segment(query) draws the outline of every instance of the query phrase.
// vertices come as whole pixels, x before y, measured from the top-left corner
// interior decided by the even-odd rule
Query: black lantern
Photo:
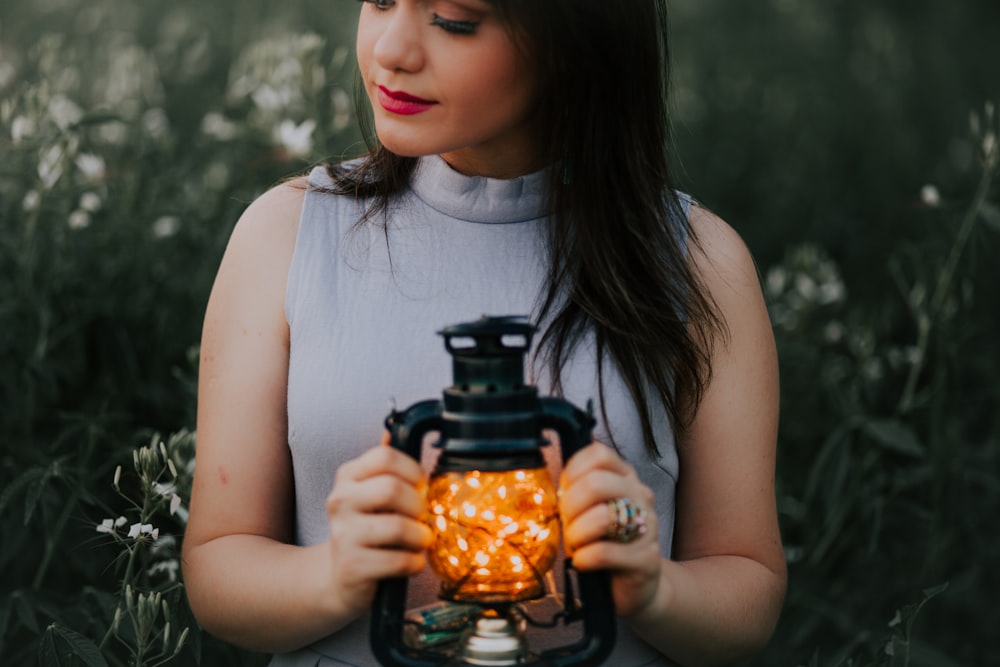
[[[542,453],[544,428],[558,433],[563,462],[592,441],[593,416],[562,399],[538,396],[537,388],[524,382],[524,357],[535,329],[524,317],[485,317],[477,321],[451,326],[440,332],[453,359],[453,386],[444,390],[443,399],[418,402],[402,412],[393,410],[386,420],[393,446],[419,460],[425,434],[438,431],[440,455],[429,482],[426,520],[435,535],[427,559],[441,581],[440,604],[416,614],[406,608],[407,580],[403,578],[380,581],[372,613],[371,644],[377,660],[387,667],[430,667],[434,665],[536,665],[540,667],[597,666],[607,658],[615,642],[615,621],[608,572],[575,572],[568,557],[563,564],[564,582],[556,612],[549,619],[536,619],[526,609],[526,604],[546,596],[546,582],[557,558],[560,536],[556,491]],[[528,626],[553,627],[559,624],[577,627],[581,638],[563,646],[533,651],[524,632]]]

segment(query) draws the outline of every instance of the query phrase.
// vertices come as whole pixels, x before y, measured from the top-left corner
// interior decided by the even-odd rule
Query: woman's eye
[[[434,13],[431,24],[439,27],[448,32],[461,35],[470,35],[475,33],[478,23],[471,21],[458,21],[444,18]]]
[[[376,9],[381,10],[387,9],[395,4],[395,0],[359,0],[363,3],[367,3],[373,5]]]

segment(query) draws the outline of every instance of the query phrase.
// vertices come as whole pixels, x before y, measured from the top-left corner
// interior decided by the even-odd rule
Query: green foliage
[[[778,474],[779,507],[791,578],[785,613],[770,647],[745,664],[879,667],[1000,664],[1000,649],[988,620],[1000,590],[997,574],[1000,454],[997,261],[1000,225],[996,180],[999,113],[984,101],[997,98],[999,3],[905,3],[677,0],[673,6],[679,184],[735,224],[759,259],[782,362],[783,401]],[[187,606],[177,562],[192,471],[196,365],[201,316],[222,250],[240,210],[271,183],[327,156],[346,155],[360,146],[352,115],[350,56],[354,3],[330,9],[300,0],[284,3],[179,0],[155,6],[121,0],[3,0],[0,20],[0,572],[0,663],[50,665],[259,664],[264,658],[225,646],[200,631]]]
[[[922,210],[938,227],[924,238],[886,249],[886,263],[868,279],[882,286],[879,299],[854,300],[830,257],[812,244],[791,249],[783,262],[770,268],[764,279],[782,360],[784,414],[780,439],[779,500],[790,571],[790,587],[780,631],[760,664],[788,664],[801,657],[789,650],[809,640],[833,655],[830,665],[853,664],[856,652],[877,647],[885,651],[872,665],[987,664],[998,659],[1000,648],[982,614],[992,606],[997,576],[984,565],[998,548],[989,526],[1000,504],[1000,488],[994,479],[1000,451],[997,417],[1000,395],[994,376],[999,366],[993,335],[985,322],[997,297],[984,278],[990,269],[970,260],[973,237],[995,254],[998,242],[987,220],[1000,154],[996,144],[1000,119],[993,104],[973,113],[972,134],[980,175],[969,201],[944,204],[934,189],[924,189]],[[920,588],[950,582],[932,591],[942,596],[923,613],[933,620],[913,633],[913,616],[930,596],[897,612],[888,641],[873,629]]]

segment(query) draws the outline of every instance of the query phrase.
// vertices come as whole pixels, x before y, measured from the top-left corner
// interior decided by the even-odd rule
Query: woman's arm
[[[202,340],[199,386],[197,461],[189,522],[183,543],[183,566],[188,597],[199,622],[210,632],[232,643],[263,651],[293,650],[332,633],[359,615],[370,602],[377,578],[410,573],[423,567],[422,548],[427,541],[426,529],[414,519],[424,507],[415,487],[423,479],[418,464],[388,447],[378,447],[338,469],[328,508],[334,540],[307,548],[293,546],[294,488],[287,438],[286,400],[289,346],[289,333],[284,311],[286,282],[304,195],[304,183],[278,186],[252,204],[238,222],[223,258],[207,309]]]
[[[564,497],[564,512],[579,524],[567,532],[567,543],[578,545],[573,560],[579,569],[612,568],[616,607],[640,635],[672,659],[684,665],[723,664],[760,650],[771,637],[782,603],[787,580],[774,494],[775,450],[779,403],[777,361],[772,332],[752,257],[734,231],[715,216],[696,208],[691,215],[701,246],[692,246],[692,258],[699,276],[719,308],[730,333],[712,350],[712,377],[692,423],[679,442],[680,469],[672,560],[661,557],[657,550],[655,516],[647,534],[628,545],[601,540],[607,525],[606,498],[626,495],[651,508],[652,492],[641,484],[631,468],[601,445],[579,453],[567,466],[564,481],[578,490]],[[578,483],[586,475],[588,484]]]

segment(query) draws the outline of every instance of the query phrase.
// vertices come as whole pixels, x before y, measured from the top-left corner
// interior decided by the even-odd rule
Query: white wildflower
[[[160,561],[153,564],[147,571],[150,576],[154,576],[158,574],[166,574],[170,581],[173,582],[177,580],[179,568],[179,563],[177,559],[170,559],[168,560]]]
[[[768,270],[766,277],[766,288],[768,295],[774,297],[779,295],[784,291],[787,280],[787,275],[785,269],[779,266],[775,266]]]
[[[33,135],[35,131],[35,124],[34,119],[28,116],[21,115],[14,117],[11,123],[11,136],[14,144],[16,145]]]
[[[81,195],[79,202],[79,208],[90,213],[96,212],[102,206],[102,201],[99,195],[92,191],[87,191]]]
[[[71,230],[80,230],[89,227],[91,220],[91,215],[86,210],[76,209],[69,215],[67,223]]]
[[[86,179],[92,182],[102,181],[106,175],[106,165],[103,157],[90,153],[82,153],[76,157],[75,162],[77,167]]]
[[[50,99],[47,108],[49,116],[60,129],[64,131],[78,122],[83,116],[83,109],[72,100],[64,95],[58,94]]]
[[[289,88],[275,88],[268,84],[264,84],[252,92],[251,97],[255,105],[261,110],[265,112],[277,112],[285,109],[290,106],[295,98],[295,91]]]
[[[316,126],[316,122],[310,119],[296,125],[292,120],[284,120],[275,128],[275,138],[291,155],[298,157],[305,157],[312,151],[312,134]]]
[[[988,164],[992,165],[997,157],[997,135],[991,131],[984,136],[982,143],[982,147],[983,155]]]
[[[151,545],[151,554],[158,559],[164,559],[165,555],[168,555],[176,549],[177,543],[176,538],[172,535],[167,534],[161,539]]]
[[[114,522],[115,528],[119,528],[123,526],[127,523],[127,518],[124,516],[119,516]]]
[[[165,111],[161,108],[150,108],[142,115],[142,125],[144,130],[149,137],[157,140],[162,139],[168,136],[170,129],[169,120]]]
[[[920,194],[921,199],[924,205],[931,208],[935,208],[940,205],[941,200],[939,190],[933,185],[929,184],[922,187]]]
[[[154,527],[150,524],[135,523],[130,526],[128,537],[134,539],[140,539],[145,535],[149,535],[154,542],[159,537],[159,529]]]
[[[16,73],[14,66],[10,62],[2,61],[0,64],[0,89],[5,88],[10,82],[14,80]]]
[[[115,525],[113,519],[104,519],[101,524],[96,526],[96,532],[108,534],[113,533],[115,529]]]
[[[175,515],[181,507],[182,499],[176,492],[176,485],[172,483],[170,484],[164,484],[157,482],[153,484],[153,489],[158,495],[169,499],[169,511],[171,515]],[[176,470],[171,460],[167,459],[168,467],[172,469],[176,479]]]
[[[805,299],[811,302],[816,298],[818,287],[812,277],[805,274],[801,273],[795,276],[794,285],[797,292]]]
[[[826,281],[819,286],[818,301],[824,305],[840,302],[844,299],[846,293],[846,289],[843,283],[838,279]]]
[[[218,112],[213,111],[206,114],[202,119],[200,127],[202,133],[219,141],[228,141],[236,137],[238,129],[237,125]]]
[[[180,229],[180,220],[175,216],[160,216],[152,225],[153,234],[156,238],[163,239],[173,236]]]
[[[128,126],[123,122],[116,120],[104,123],[98,128],[97,133],[100,139],[105,143],[114,146],[119,146],[124,144],[128,136]]]
[[[64,160],[65,150],[62,145],[56,144],[42,151],[37,168],[37,174],[43,185],[46,189],[52,188],[62,176],[64,169]]]
[[[36,210],[40,204],[41,198],[39,192],[36,190],[32,189],[26,192],[22,200],[22,211],[29,212]]]

